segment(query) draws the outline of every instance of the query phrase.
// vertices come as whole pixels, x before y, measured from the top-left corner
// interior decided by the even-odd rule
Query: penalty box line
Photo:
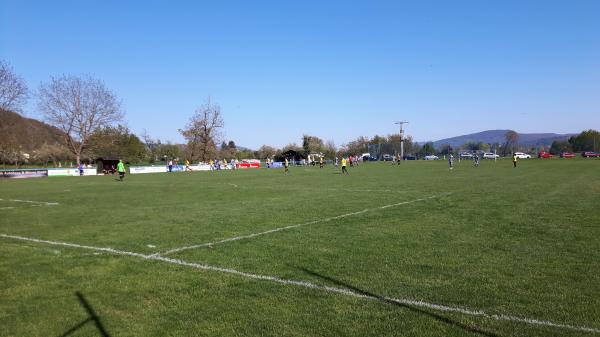
[[[249,273],[233,269],[210,265],[188,262],[178,259],[174,259],[166,257],[118,250],[111,248],[96,247],[63,242],[44,240],[4,234],[0,234],[0,237],[9,239],[75,248],[93,250],[118,255],[135,257],[147,260],[153,260],[175,265],[196,269],[230,274],[254,280],[267,281],[280,284],[300,287],[364,299],[375,301],[382,303],[391,302],[415,307],[419,307],[442,312],[447,312],[491,319],[498,321],[504,321],[576,331],[595,333],[600,333],[600,329],[591,327],[571,325],[544,320],[501,314],[489,314],[484,311],[432,303],[427,302],[420,300],[416,300],[388,297],[379,297],[357,292],[350,289],[320,285],[311,282],[285,279],[273,276]]]
[[[183,251],[217,245],[240,240],[245,239],[249,239],[265,235],[296,228],[340,219],[364,213],[375,210],[399,206],[419,202],[450,195],[452,193],[443,193],[445,194],[436,195],[387,205],[344,214],[327,218],[314,220],[309,222],[280,227],[265,231],[251,234],[228,238],[219,241],[203,243],[199,244],[176,248],[162,252],[164,253],[158,252],[152,255],[154,256],[163,256]]]

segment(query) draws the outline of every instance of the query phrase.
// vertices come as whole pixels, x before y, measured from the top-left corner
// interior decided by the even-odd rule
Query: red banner
[[[260,164],[258,163],[240,163],[236,164],[236,169],[245,169],[256,168],[260,168]]]

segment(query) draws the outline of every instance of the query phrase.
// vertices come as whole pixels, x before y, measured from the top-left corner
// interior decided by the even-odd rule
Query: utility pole
[[[404,141],[404,133],[403,126],[404,124],[408,124],[408,121],[396,121],[395,124],[399,125],[400,130],[400,143],[401,147],[400,152],[401,150],[400,156],[401,160],[405,160],[403,159],[404,155],[404,145],[403,147]]]

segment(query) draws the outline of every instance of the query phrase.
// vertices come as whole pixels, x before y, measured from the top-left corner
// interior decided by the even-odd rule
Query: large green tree
[[[598,152],[600,149],[600,132],[591,129],[586,131],[581,132],[579,135],[570,137],[568,141],[571,144],[573,151],[593,151]]]
[[[553,141],[549,151],[552,154],[557,155],[563,152],[571,152],[572,148],[571,144],[567,141]]]
[[[426,156],[427,155],[431,155],[435,153],[435,149],[432,142],[426,142],[422,147],[419,152],[420,157]]]
[[[315,153],[319,153],[324,152],[324,147],[325,149],[324,143],[322,139],[316,136],[312,136],[308,135],[304,134],[306,135],[303,135],[303,143],[302,147],[305,154]]]
[[[452,152],[453,154],[453,149],[451,145],[449,144],[444,144],[440,147],[439,152],[440,154],[445,155],[450,155]]]
[[[108,156],[113,157],[115,156],[129,162],[142,162],[146,157],[146,150],[145,146],[136,135],[130,132],[128,128],[122,125],[114,126],[107,126],[97,130],[89,137],[87,153],[92,159],[99,157]]]

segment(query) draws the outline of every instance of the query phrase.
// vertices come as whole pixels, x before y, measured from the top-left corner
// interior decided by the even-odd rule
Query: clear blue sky
[[[137,134],[146,128],[153,137],[178,142],[183,141],[177,130],[183,127],[194,110],[209,96],[221,106],[225,122],[225,137],[252,149],[264,144],[279,146],[300,141],[303,132],[342,144],[358,136],[397,133],[396,120],[409,120],[407,132],[420,142],[491,129],[511,128],[521,132],[577,132],[589,128],[600,128],[600,1],[409,1],[160,1],[0,1],[0,58],[8,61],[33,90],[52,75],[88,73],[100,79],[122,99],[129,127]],[[28,116],[38,117],[34,98],[25,110]]]

